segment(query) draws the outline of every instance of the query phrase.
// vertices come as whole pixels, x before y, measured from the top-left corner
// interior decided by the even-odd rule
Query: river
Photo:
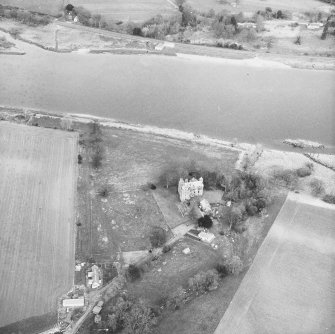
[[[229,140],[236,138],[240,141],[255,143],[259,142],[274,147],[281,147],[281,141],[286,138],[299,138],[321,142],[334,148],[335,72],[306,70],[277,67],[265,67],[251,66],[235,61],[212,61],[163,56],[94,54],[59,54],[33,48],[25,56],[14,56],[0,55],[0,104],[4,105],[43,109],[52,111],[88,114],[117,119],[123,121],[177,129]]]

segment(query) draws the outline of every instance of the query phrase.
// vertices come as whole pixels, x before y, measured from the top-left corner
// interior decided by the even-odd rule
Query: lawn
[[[47,313],[51,314],[57,310],[57,298],[72,287],[74,272],[74,217],[75,191],[77,179],[76,155],[77,151],[77,135],[73,133],[1,122],[0,129],[0,223],[1,230],[0,239],[0,282],[0,328],[27,318],[42,316]],[[7,329],[1,328],[0,333],[7,333]],[[50,317],[51,321],[55,322],[55,318]]]
[[[22,8],[29,10],[48,14],[52,15],[56,15],[60,13],[62,10],[62,6],[64,2],[63,0],[1,0],[1,4],[5,5],[9,5]]]
[[[312,198],[306,203],[304,197],[294,194],[290,194],[287,200],[259,251],[253,263],[219,325],[215,333],[262,333],[266,332],[271,333],[333,333],[335,329],[335,323],[334,318],[335,308],[334,304],[335,296],[334,284],[335,236],[334,220],[335,216],[334,206],[328,205]],[[248,305],[247,310],[244,305]]]
[[[144,21],[149,19],[156,15],[172,15],[178,12],[177,11],[171,2],[166,0],[97,0],[75,0],[71,2],[75,6],[82,6],[92,12],[100,14],[107,18],[124,21]]]

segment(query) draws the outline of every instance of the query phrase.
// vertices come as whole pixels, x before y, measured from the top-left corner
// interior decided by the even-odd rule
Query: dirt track
[[[335,210],[329,205],[318,206],[318,200],[313,200],[292,193],[288,198],[263,244],[260,249],[252,265],[235,295],[229,307],[216,330],[215,334],[287,333],[321,334],[335,332],[335,305],[334,274],[335,260],[335,230],[334,226]]]
[[[77,174],[76,166],[77,134],[62,131],[38,128],[1,122],[0,127],[0,238],[0,327],[29,317],[41,315],[57,310],[57,297],[68,290],[73,285],[74,265],[74,204]]]

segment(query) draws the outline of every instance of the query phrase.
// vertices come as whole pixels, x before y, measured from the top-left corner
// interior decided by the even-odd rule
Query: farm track
[[[73,247],[74,237],[73,233],[74,219],[74,193],[77,175],[75,161],[77,149],[77,134],[47,129],[36,128],[2,122],[0,126],[0,225],[1,229],[0,242],[1,251],[0,256],[0,278],[2,283],[0,287],[0,327],[29,317],[41,315],[56,310],[58,296],[68,290],[73,285],[73,278],[74,252]]]

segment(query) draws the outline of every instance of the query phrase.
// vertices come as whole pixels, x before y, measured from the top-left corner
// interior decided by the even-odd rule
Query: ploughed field
[[[246,275],[214,334],[225,333],[229,334],[260,333],[308,333],[312,334],[335,333],[335,281],[334,277],[335,261],[335,206],[325,204],[318,200],[309,200],[299,195],[289,194],[288,198],[257,254],[255,260]]]
[[[63,293],[68,291],[73,284],[74,268],[74,223],[75,215],[74,206],[77,172],[77,133],[13,124],[6,122],[0,122],[0,269],[0,332],[5,333],[4,326],[25,319],[57,311],[57,298]]]
[[[110,19],[126,21],[145,21],[159,14],[164,16],[177,13],[177,10],[173,4],[173,0],[169,1],[165,0],[75,0],[71,2],[74,6],[82,6],[93,13],[104,15],[105,18]]]

